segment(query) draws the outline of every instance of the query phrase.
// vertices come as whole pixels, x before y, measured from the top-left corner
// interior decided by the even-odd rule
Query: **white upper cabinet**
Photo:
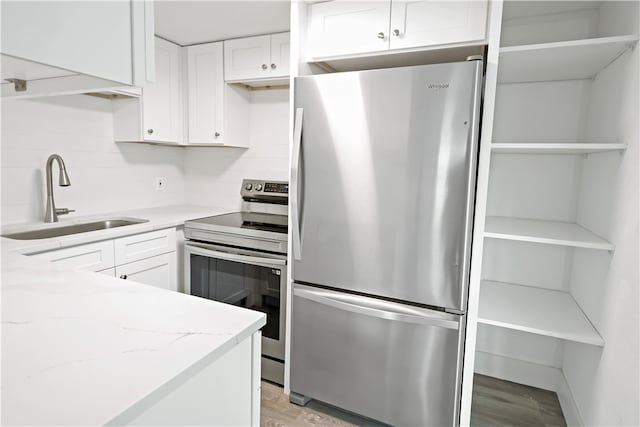
[[[182,117],[183,113],[181,63],[181,47],[157,37],[155,43],[155,81],[146,85],[142,90],[138,89],[138,97],[119,98],[113,100],[114,122],[114,137],[117,142],[148,142],[178,144],[182,142]]]
[[[269,35],[229,40],[224,42],[225,68],[225,81],[232,82],[249,81],[263,79],[272,79],[278,77],[287,77],[289,73],[289,32]]]
[[[10,1],[1,3],[1,25],[2,43],[0,49],[3,61],[2,74],[2,96],[40,96],[53,94],[80,93],[98,89],[122,85],[142,85],[153,78],[153,70],[145,70],[152,55],[153,39],[153,3],[149,1],[126,1],[81,2],[71,1]],[[14,79],[26,81],[26,89],[5,80]]]
[[[180,130],[182,107],[180,86],[181,82],[180,73],[180,47],[164,40],[156,38],[155,49],[156,78],[154,83],[143,88],[142,96],[143,118],[143,139],[148,140],[154,140],[178,143],[180,138]]]
[[[224,89],[223,70],[223,42],[212,43],[192,46],[187,47],[188,91],[188,143],[193,144],[223,144],[224,139],[223,104]]]
[[[229,40],[224,42],[225,68],[225,80],[228,81],[252,79],[269,77],[271,72],[270,41],[270,35]]]
[[[290,33],[280,33],[271,35],[270,46],[271,61],[270,66],[272,77],[288,77],[290,73]]]
[[[487,3],[483,1],[433,1],[429,0],[415,1],[403,1],[393,0],[391,4],[390,49],[395,49],[479,41],[483,41],[486,35]]]
[[[310,5],[310,23],[308,37],[308,50],[311,57],[323,57],[381,51],[389,48],[389,1],[360,2],[356,1],[332,1]]]
[[[487,2],[482,0],[472,1],[438,1],[426,0],[418,1],[398,0],[366,2],[336,0],[310,5],[310,23],[308,35],[309,58],[318,58],[379,52],[396,49],[413,49],[441,45],[480,42],[484,41],[486,36]]]

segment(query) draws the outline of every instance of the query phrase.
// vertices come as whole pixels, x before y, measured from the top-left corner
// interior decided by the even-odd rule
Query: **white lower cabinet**
[[[127,236],[112,240],[108,240],[51,251],[34,254],[30,256],[75,269],[88,270],[111,276],[116,277],[175,291],[178,291],[176,244],[176,228],[170,228],[155,231]]]
[[[239,342],[212,361],[208,357],[201,361],[199,370],[188,369],[178,377],[181,381],[170,381],[166,392],[155,394],[147,405],[136,405],[111,421],[112,425],[143,426],[179,426],[183,425],[252,426],[260,426],[260,386],[261,332],[257,331]]]
[[[31,256],[74,269],[80,269],[94,271],[100,271],[111,268],[115,266],[114,257],[114,242],[109,240],[52,251],[40,253]]]
[[[170,252],[175,252],[176,248],[176,232],[174,228],[169,229],[164,229],[141,234],[132,235],[119,238],[114,240],[115,252],[115,265],[121,265],[149,258],[158,255]]]
[[[129,280],[161,288],[177,291],[177,266],[176,251],[160,255],[123,265],[115,267],[115,276],[121,279]]]

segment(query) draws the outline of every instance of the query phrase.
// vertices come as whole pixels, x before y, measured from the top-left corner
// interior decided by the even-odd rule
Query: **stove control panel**
[[[288,204],[288,196],[289,184],[285,181],[269,181],[250,179],[244,179],[242,183],[241,194],[242,198],[246,201],[261,202],[267,203],[284,204]]]

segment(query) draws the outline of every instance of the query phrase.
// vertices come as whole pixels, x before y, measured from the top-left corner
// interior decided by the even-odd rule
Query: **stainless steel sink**
[[[86,223],[81,223],[70,225],[33,230],[3,234],[2,237],[19,240],[32,240],[49,238],[107,229],[149,222],[145,219],[131,218],[118,218],[116,219],[109,219]]]

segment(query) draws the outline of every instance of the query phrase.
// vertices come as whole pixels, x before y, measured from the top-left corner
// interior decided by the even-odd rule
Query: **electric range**
[[[241,186],[242,209],[237,212],[185,221],[185,289],[189,294],[264,312],[267,316],[267,323],[262,330],[262,377],[283,385],[284,378],[285,321],[287,274],[287,221],[288,182],[244,179]]]

